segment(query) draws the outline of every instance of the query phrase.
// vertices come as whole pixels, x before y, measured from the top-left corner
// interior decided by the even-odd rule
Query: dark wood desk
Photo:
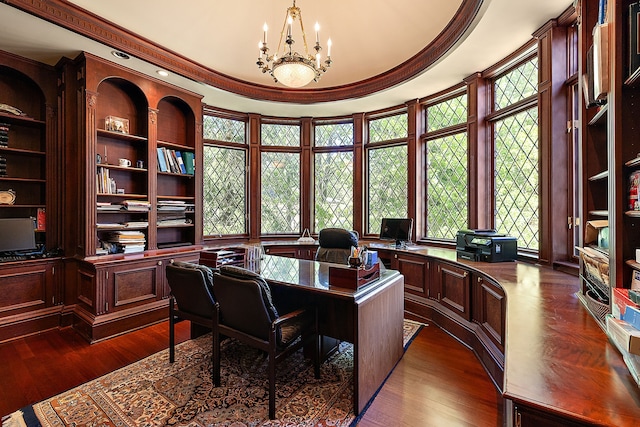
[[[328,271],[330,264],[305,260],[265,255],[253,268],[259,271],[271,285],[274,300],[280,304],[307,303],[314,304],[318,309],[320,333],[332,337],[352,343],[354,347],[354,413],[359,414],[371,399],[404,353],[402,337],[404,306],[404,277],[396,271],[388,270],[382,272],[380,279],[362,287],[356,291],[348,289],[335,287],[329,284]]]

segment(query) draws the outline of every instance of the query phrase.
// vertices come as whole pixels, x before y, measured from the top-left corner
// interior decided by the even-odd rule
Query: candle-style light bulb
[[[267,38],[268,26],[266,22],[265,22],[263,26],[263,41],[265,45],[267,42]]]
[[[320,27],[318,22],[316,22],[315,25],[316,39],[316,43],[319,43],[319,31]]]
[[[331,50],[332,42],[330,38],[329,38],[327,42],[328,51],[327,52],[327,56],[330,57],[331,55]]]
[[[292,25],[293,19],[290,14],[287,19],[288,27],[288,36],[291,36],[292,29]]]
[[[318,53],[316,55],[316,60],[317,68],[320,68],[321,59],[321,55],[322,54]]]

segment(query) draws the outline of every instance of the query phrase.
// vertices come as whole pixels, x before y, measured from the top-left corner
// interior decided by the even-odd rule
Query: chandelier
[[[314,54],[309,54],[300,8],[296,7],[295,0],[293,0],[293,6],[288,8],[282,30],[280,34],[280,40],[275,54],[269,56],[269,50],[267,46],[267,37],[268,27],[265,22],[263,29],[263,40],[259,42],[259,56],[257,64],[262,73],[268,73],[273,77],[275,82],[279,82],[288,87],[297,88],[305,86],[313,80],[317,82],[321,76],[331,66],[331,38],[327,42],[328,51],[326,60],[322,62],[320,53],[322,49],[319,42],[319,23],[315,23],[315,45],[313,46]],[[293,24],[295,20],[299,22],[305,54],[303,55],[295,51],[293,47],[295,42],[292,36]]]

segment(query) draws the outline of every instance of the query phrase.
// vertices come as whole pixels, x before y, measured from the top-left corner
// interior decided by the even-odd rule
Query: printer
[[[517,259],[517,238],[498,233],[494,229],[465,229],[457,231],[456,244],[457,257],[473,261],[494,262],[513,261]]]

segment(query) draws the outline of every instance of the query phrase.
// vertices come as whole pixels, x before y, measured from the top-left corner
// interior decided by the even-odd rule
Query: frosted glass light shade
[[[273,67],[273,74],[278,81],[284,85],[289,87],[296,88],[302,87],[310,83],[316,77],[316,72],[312,66],[302,62],[284,62]]]

